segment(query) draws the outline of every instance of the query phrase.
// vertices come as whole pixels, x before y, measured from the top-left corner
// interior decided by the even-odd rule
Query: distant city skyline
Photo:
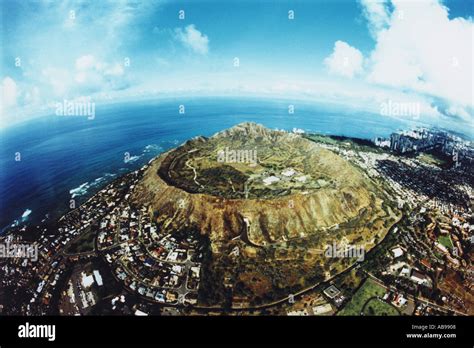
[[[436,124],[437,120],[452,120],[472,125],[473,115],[472,90],[473,32],[474,28],[472,3],[461,1],[418,0],[414,1],[389,0],[331,1],[220,2],[216,1],[100,1],[22,2],[3,0],[1,8],[3,13],[1,77],[2,99],[2,127],[39,114],[54,113],[54,105],[65,100],[86,99],[98,102],[128,100],[145,96],[154,97],[177,95],[254,95],[302,99],[336,103],[380,114],[381,102],[416,103],[425,122]]]

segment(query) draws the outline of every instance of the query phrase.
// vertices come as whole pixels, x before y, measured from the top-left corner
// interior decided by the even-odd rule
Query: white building
[[[292,176],[296,173],[294,169],[290,168],[287,169],[281,173],[283,175],[287,177],[291,177]]]
[[[84,273],[82,273],[82,278],[81,282],[83,287],[86,288],[90,287],[94,282],[94,277],[92,275],[88,275],[88,276]]]
[[[391,251],[393,255],[394,258],[397,258],[403,255],[404,253],[403,249],[399,248],[401,247],[397,247],[391,250]]]
[[[279,181],[281,180],[277,177],[275,176],[271,176],[269,177],[268,177],[264,179],[263,178],[263,183],[267,186]]]

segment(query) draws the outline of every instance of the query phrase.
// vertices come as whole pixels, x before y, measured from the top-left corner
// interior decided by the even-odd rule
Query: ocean
[[[253,121],[268,127],[289,130],[296,128],[323,134],[340,135],[369,139],[380,136],[387,136],[395,130],[411,128],[414,124],[406,121],[314,103],[295,103],[295,114],[288,114],[288,102],[268,99],[238,98],[181,98],[152,101],[117,104],[96,105],[95,119],[79,116],[44,116],[0,131],[0,225],[2,229],[17,221],[38,222],[48,214],[52,219],[67,211],[72,197],[79,204],[117,176],[138,168],[157,155],[184,142],[188,139],[199,135],[208,136],[242,122]],[[185,114],[178,113],[179,105],[185,105]]]

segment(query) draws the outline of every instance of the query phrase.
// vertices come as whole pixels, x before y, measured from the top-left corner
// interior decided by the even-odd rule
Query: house
[[[296,173],[294,169],[290,168],[287,169],[281,173],[283,176],[290,177],[294,175]]]
[[[92,275],[88,275],[88,276],[84,273],[82,273],[82,278],[81,282],[83,287],[85,288],[89,288],[94,282],[94,277]]]
[[[291,311],[287,312],[287,315],[290,316],[308,316],[308,312],[307,311],[303,309],[304,310],[299,310]]]
[[[101,276],[98,270],[94,270],[93,272],[96,283],[97,281],[98,286],[102,286],[103,285],[103,281]]]
[[[404,266],[401,271],[400,274],[400,276],[408,277],[410,274],[410,268],[408,266]]]
[[[394,258],[397,258],[403,255],[404,253],[403,249],[399,248],[401,247],[397,247],[391,250],[391,251],[393,255]]]
[[[314,307],[312,308],[314,316],[315,315],[325,315],[332,314],[333,312],[332,306],[328,303],[324,304],[322,304]]]
[[[263,178],[263,183],[267,186],[279,181],[281,180],[277,177],[275,176],[271,176],[269,177],[268,177],[264,179]]]
[[[426,285],[430,284],[430,278],[427,276],[414,269],[413,269],[411,274],[410,279],[418,284],[421,284]]]
[[[333,285],[329,286],[331,287],[326,288],[323,292],[328,298],[332,299],[337,296],[340,292],[340,290],[336,287]]]

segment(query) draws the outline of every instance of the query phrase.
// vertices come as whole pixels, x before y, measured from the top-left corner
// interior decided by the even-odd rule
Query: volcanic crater
[[[148,204],[155,220],[164,234],[193,228],[209,239],[212,258],[207,271],[215,272],[233,284],[242,283],[243,293],[257,293],[254,273],[265,278],[266,294],[282,289],[304,286],[317,278],[323,279],[347,265],[347,261],[328,260],[324,258],[324,249],[333,243],[362,245],[368,251],[387,231],[391,222],[395,220],[395,214],[387,204],[387,198],[382,188],[370,180],[362,170],[332,151],[298,134],[269,129],[254,123],[243,123],[209,137],[196,137],[154,159],[147,168],[141,181],[134,189],[133,198],[139,204]],[[238,255],[238,261],[228,255]]]

